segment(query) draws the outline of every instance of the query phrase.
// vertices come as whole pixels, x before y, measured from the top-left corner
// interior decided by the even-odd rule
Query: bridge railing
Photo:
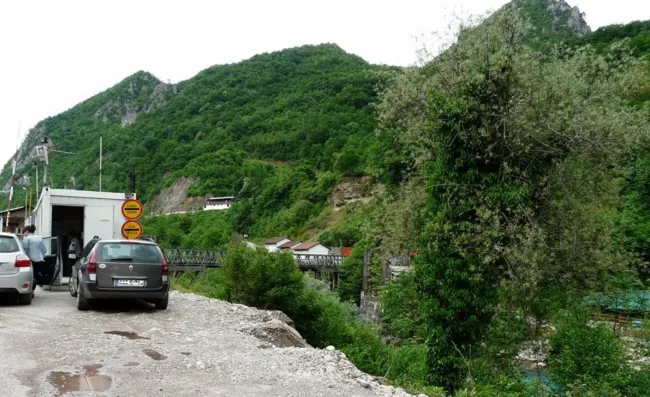
[[[171,271],[181,271],[185,270],[194,271],[199,271],[208,268],[220,267],[227,253],[226,251],[218,251],[197,249],[163,248],[163,252]],[[338,268],[345,258],[340,255],[329,255],[293,254],[294,258],[301,269],[305,270],[335,272],[338,272]]]
[[[294,258],[300,267],[307,270],[319,270],[338,271],[338,267],[344,261],[344,257],[340,255],[313,255],[293,254]]]
[[[190,266],[219,267],[221,264],[226,254],[226,251],[217,251],[197,249],[165,248],[164,247],[163,252],[169,265],[177,267]]]

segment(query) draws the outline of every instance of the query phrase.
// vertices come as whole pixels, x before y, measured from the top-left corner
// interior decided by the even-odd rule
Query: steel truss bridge
[[[220,267],[226,255],[226,251],[217,251],[196,249],[167,248],[163,249],[170,271],[203,271],[207,268],[215,268]],[[344,257],[339,255],[300,255],[294,254],[294,258],[303,272],[304,271],[325,272],[330,273],[337,273],[339,265],[343,262]]]
[[[187,271],[203,274],[207,269],[220,267],[226,255],[226,251],[219,251],[195,249],[168,248],[163,250],[170,272],[174,276]],[[339,266],[343,261],[344,257],[339,255],[312,255],[294,254],[294,259],[297,263],[301,271],[311,273],[317,278],[326,281],[333,290],[338,285],[339,275]]]

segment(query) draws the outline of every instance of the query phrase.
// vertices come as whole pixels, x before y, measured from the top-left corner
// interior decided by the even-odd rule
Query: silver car
[[[155,243],[141,240],[97,240],[86,256],[82,252],[82,257],[75,266],[76,275],[69,281],[75,285],[70,290],[72,294],[76,293],[78,310],[86,310],[90,308],[92,301],[99,299],[139,299],[154,303],[157,309],[164,310],[168,307],[169,291],[168,266],[161,249]]]
[[[8,293],[13,295],[17,294],[20,304],[26,305],[30,305],[32,301],[33,291],[34,273],[31,261],[25,252],[22,243],[15,234],[7,233],[0,233],[0,293]]]

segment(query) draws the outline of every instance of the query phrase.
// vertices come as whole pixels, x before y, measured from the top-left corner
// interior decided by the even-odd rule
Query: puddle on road
[[[105,334],[122,336],[129,339],[134,340],[142,339],[143,340],[148,340],[151,338],[139,336],[138,334],[134,332],[122,331],[106,331]]]
[[[144,349],[143,352],[148,356],[154,360],[158,361],[163,360],[165,360],[167,357],[154,350],[150,349]]]
[[[83,366],[84,373],[88,376],[94,376],[98,374],[98,370],[104,367],[100,364],[94,364],[92,365],[87,365]]]
[[[127,362],[129,363],[125,363],[124,366],[129,367],[137,366],[140,364],[137,362]]]
[[[49,381],[57,388],[60,394],[70,393],[80,391],[90,391],[103,392],[111,388],[112,380],[109,376],[103,375],[98,375],[98,371],[104,366],[97,364],[84,366],[82,375],[68,372],[52,372],[48,377]]]

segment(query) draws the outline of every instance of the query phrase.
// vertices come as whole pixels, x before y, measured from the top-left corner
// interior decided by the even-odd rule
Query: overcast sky
[[[335,43],[348,52],[356,54],[373,63],[410,66],[416,62],[417,37],[444,29],[453,14],[481,14],[501,7],[507,0],[331,0],[327,1],[251,0],[184,0],[180,1],[146,0],[3,0],[0,5],[0,168],[10,158],[17,145],[19,122],[23,135],[38,122],[66,110],[83,100],[106,89],[139,70],[149,71],[162,80],[176,82],[187,79],[211,65],[236,62],[258,54],[306,44]],[[650,18],[650,0],[567,0],[586,13],[587,21],[593,29],[610,24]]]

